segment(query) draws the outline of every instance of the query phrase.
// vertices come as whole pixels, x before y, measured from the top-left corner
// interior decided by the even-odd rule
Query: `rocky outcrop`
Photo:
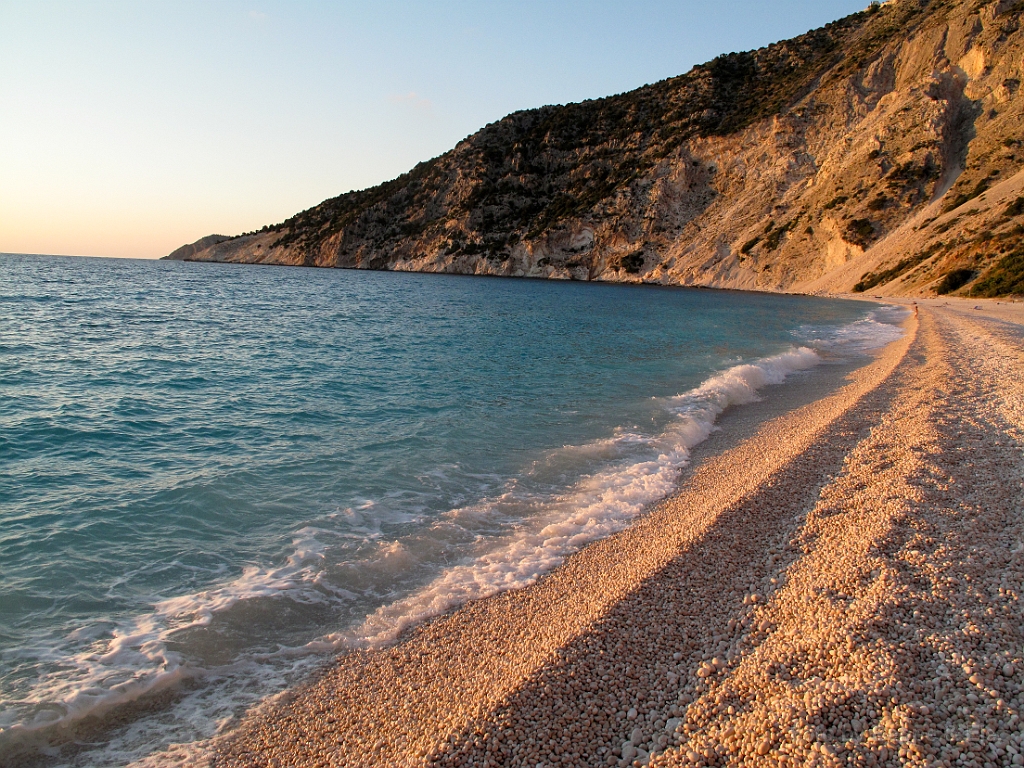
[[[196,256],[213,246],[233,238],[228,236],[212,234],[201,238],[193,243],[186,245],[180,247],[164,258],[167,260],[194,260]]]
[[[798,37],[754,52],[724,55],[681,76],[606,99],[515,113],[469,137],[450,151],[379,187],[342,195],[259,232],[213,243],[185,257],[202,260],[633,282],[812,292],[867,290],[881,294],[976,290],[995,274],[1010,274],[999,285],[1011,288],[1024,217],[1017,174],[1024,163],[1024,122],[1019,94],[1024,56],[1021,1],[894,0]],[[966,281],[951,290],[948,276],[954,272]]]

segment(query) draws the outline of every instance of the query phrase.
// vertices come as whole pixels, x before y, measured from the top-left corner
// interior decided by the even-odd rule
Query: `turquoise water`
[[[770,395],[772,385],[812,375],[822,362],[857,358],[898,336],[895,314],[866,304],[809,298],[629,286],[120,260],[0,255],[0,741],[59,740],[62,726],[163,688],[176,693],[168,705],[142,710],[77,758],[53,755],[53,763],[123,764],[172,743],[198,740],[260,698],[292,682],[338,648],[386,642],[411,623],[476,597],[529,583],[586,543],[622,528],[647,505],[669,492],[692,447],[708,434],[721,410]]]

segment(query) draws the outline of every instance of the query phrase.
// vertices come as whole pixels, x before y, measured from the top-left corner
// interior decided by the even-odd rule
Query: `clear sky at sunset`
[[[235,234],[277,222],[340,192],[375,185],[447,150],[479,128],[515,110],[610,95],[681,73],[721,53],[754,48],[798,34],[868,6],[867,0],[627,0],[583,2],[535,0],[456,2],[176,1],[49,2],[45,0],[0,0],[0,252],[157,257],[209,233]]]

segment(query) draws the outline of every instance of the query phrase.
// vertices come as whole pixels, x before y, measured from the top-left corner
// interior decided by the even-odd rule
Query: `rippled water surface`
[[[899,335],[885,311],[864,304],[807,298],[657,288],[346,271],[0,255],[0,749],[32,738],[58,743],[62,725],[162,688],[174,692],[171,702],[127,718],[129,724],[101,731],[84,754],[54,753],[53,763],[122,764],[170,744],[209,737],[220,723],[299,676],[337,647],[386,641],[408,624],[471,598],[528,583],[587,542],[622,528],[646,505],[670,491],[681,467],[723,409],[750,401],[788,378],[808,377],[822,360],[856,357]]]

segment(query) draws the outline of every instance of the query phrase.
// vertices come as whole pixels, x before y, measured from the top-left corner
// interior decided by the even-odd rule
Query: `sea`
[[[0,755],[32,754],[41,766],[181,765],[252,707],[314,673],[341,650],[386,645],[414,624],[477,598],[531,584],[587,544],[620,530],[675,488],[696,447],[736,411],[814,382],[834,381],[900,336],[904,310],[877,304],[810,297],[631,285],[93,258],[0,255]]]

